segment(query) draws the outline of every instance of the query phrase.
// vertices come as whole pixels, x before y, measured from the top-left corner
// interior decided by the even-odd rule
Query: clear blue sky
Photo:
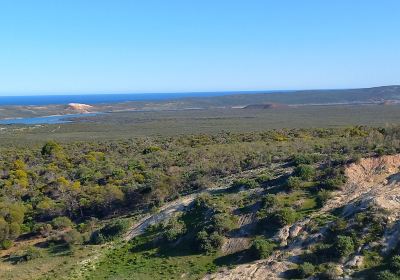
[[[378,85],[400,84],[400,0],[162,0],[0,0],[0,95],[12,94],[106,92],[170,92],[281,89],[366,87]]]

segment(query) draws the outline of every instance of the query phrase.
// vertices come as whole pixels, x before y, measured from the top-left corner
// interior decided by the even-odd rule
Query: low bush
[[[314,167],[310,165],[302,165],[304,164],[297,166],[294,171],[294,174],[304,180],[310,180],[314,177],[316,172],[315,171]]]
[[[44,237],[48,237],[50,234],[53,228],[51,224],[43,223],[38,223],[34,225],[32,231],[37,234],[39,234]]]
[[[65,243],[69,245],[81,244],[83,241],[82,235],[76,230],[74,229],[72,229],[62,234],[60,239]]]
[[[61,216],[53,219],[51,223],[53,227],[53,228],[58,229],[62,229],[69,228],[73,226],[73,222],[67,217],[63,216]]]
[[[43,252],[39,249],[35,247],[31,246],[25,250],[25,251],[22,259],[26,261],[30,261],[31,260],[43,257]]]
[[[319,207],[323,207],[326,202],[331,198],[331,194],[330,191],[326,190],[322,190],[317,193],[317,195],[316,200]]]
[[[267,194],[262,200],[262,204],[263,208],[274,209],[278,207],[279,207],[279,200],[276,195],[272,194]]]
[[[243,178],[241,179],[235,180],[232,184],[232,188],[237,189],[243,188],[247,189],[251,189],[259,187],[259,183],[256,180],[252,179]]]
[[[207,231],[203,230],[196,235],[196,241],[198,245],[200,251],[207,253],[211,253],[216,251],[222,247],[223,243],[223,236],[222,236],[216,232],[212,232],[210,235]]]
[[[264,259],[270,256],[276,246],[276,244],[270,241],[263,238],[256,238],[253,242],[251,249],[253,255],[258,259]]]
[[[1,249],[7,250],[8,249],[12,247],[13,245],[13,241],[9,240],[3,240],[0,244]]]
[[[312,155],[308,154],[297,154],[299,155],[294,155],[292,159],[294,164],[295,165],[297,166],[303,164],[310,164],[314,163],[315,158]]]
[[[327,264],[323,266],[320,268],[321,272],[320,277],[317,279],[324,279],[331,280],[342,279],[340,278],[343,274],[343,271],[339,264],[332,263],[327,263]]]
[[[271,174],[267,173],[263,173],[263,174],[258,175],[256,179],[256,182],[260,184],[270,181],[272,178]]]
[[[89,241],[93,244],[101,244],[110,241],[114,240],[122,235],[129,227],[129,223],[125,221],[121,220],[112,223],[105,226],[99,230],[93,232]]]
[[[337,238],[335,243],[333,247],[335,251],[336,256],[341,258],[342,257],[347,257],[354,252],[355,247],[352,238],[348,236],[339,235]]]
[[[212,219],[212,225],[215,231],[216,231],[220,234],[224,234],[230,231],[236,227],[237,225],[237,221],[236,217],[227,213],[221,213],[214,215]]]
[[[274,218],[277,223],[281,226],[284,226],[292,224],[297,220],[297,214],[293,209],[289,207],[285,207],[285,208],[279,210],[274,213]]]
[[[390,268],[394,273],[399,274],[400,274],[400,255],[396,255],[392,257],[389,264]]]
[[[164,236],[167,241],[173,241],[177,239],[186,233],[186,226],[184,222],[177,217],[172,217],[164,227]]]
[[[290,189],[298,189],[302,187],[303,183],[302,179],[299,177],[295,176],[291,176],[287,179],[286,184]]]
[[[298,269],[298,276],[302,278],[307,278],[314,275],[315,273],[315,269],[314,265],[308,262],[304,262],[303,264],[299,265]]]
[[[399,280],[400,278],[399,276],[395,274],[388,270],[383,270],[385,271],[381,271],[376,274],[376,279],[379,280]]]

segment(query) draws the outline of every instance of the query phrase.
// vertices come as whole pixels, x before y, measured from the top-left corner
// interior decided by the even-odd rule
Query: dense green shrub
[[[304,262],[303,264],[299,265],[298,270],[297,268],[299,277],[303,278],[307,278],[314,275],[315,273],[315,269],[314,265],[308,262]]]
[[[122,220],[118,220],[118,221],[105,225],[104,227],[99,230],[93,232],[90,239],[90,242],[94,244],[101,244],[110,241],[114,240],[119,237],[120,237],[126,232],[129,227],[129,223],[126,221]]]
[[[62,146],[57,143],[53,141],[49,141],[42,147],[41,152],[42,155],[45,156],[49,157],[50,156],[59,156],[62,151]]]
[[[302,187],[303,183],[302,179],[300,177],[294,176],[290,176],[287,180],[286,185],[291,189],[298,189]]]
[[[310,164],[314,163],[314,159],[315,160],[313,156],[309,154],[297,154],[299,155],[294,155],[292,159],[294,164],[297,166],[303,164]]]
[[[259,183],[256,180],[252,179],[242,178],[244,179],[239,179],[235,180],[232,184],[232,188],[238,189],[242,188],[251,189],[259,187]]]
[[[275,209],[275,208],[279,207],[279,201],[276,195],[272,194],[267,194],[267,195],[263,197],[262,202],[262,207],[265,208]]]
[[[390,268],[394,273],[399,274],[400,274],[400,255],[396,255],[392,257],[389,264],[390,266]]]
[[[3,240],[0,244],[1,249],[6,249],[4,250],[11,248],[13,245],[13,241],[9,240]]]
[[[104,236],[104,235],[99,232],[101,231],[96,231],[91,234],[89,242],[92,244],[98,244],[96,245],[106,243],[108,241]]]
[[[43,223],[38,223],[33,226],[32,232],[42,235],[44,237],[48,237],[50,234],[53,228],[51,224]]]
[[[196,241],[201,252],[210,253],[214,252],[222,247],[223,243],[223,236],[222,236],[216,232],[212,232],[210,235],[207,231],[203,230],[199,232],[198,232],[196,236]]]
[[[237,223],[237,218],[234,216],[230,214],[226,213],[220,213],[215,215],[214,215],[212,219],[212,225],[215,231],[216,231],[220,234],[224,234],[230,231],[236,227]]]
[[[352,238],[348,236],[339,235],[337,238],[335,243],[333,247],[335,251],[335,254],[339,257],[347,257],[354,252],[355,247]]]
[[[274,215],[274,217],[276,221],[280,226],[284,226],[292,224],[297,220],[297,214],[293,209],[289,207],[285,207],[285,208],[278,210]]]
[[[269,173],[263,173],[259,175],[258,175],[256,179],[256,182],[260,184],[270,181],[272,179],[272,175]]]
[[[150,147],[146,147],[143,151],[143,154],[147,154],[159,151],[161,150],[161,148],[156,146],[148,146]]]
[[[39,258],[43,257],[44,254],[43,253],[41,250],[35,247],[31,246],[29,246],[25,251],[23,256],[24,260],[28,261]]]
[[[69,245],[80,244],[83,242],[83,238],[81,234],[76,230],[74,229],[72,229],[62,234],[60,240]]]
[[[86,232],[92,233],[96,227],[98,223],[98,219],[94,218],[92,218],[87,221],[88,222],[82,223],[80,223],[77,227],[79,231],[79,232],[84,233],[88,233]]]
[[[181,236],[185,234],[187,229],[185,223],[178,217],[172,217],[164,227],[164,237],[165,237],[167,241],[173,241],[177,239]]]
[[[332,190],[336,190],[340,189],[343,184],[345,183],[345,179],[341,177],[336,177],[338,178],[329,178],[324,181],[323,184],[326,188]]]
[[[323,207],[324,205],[331,197],[332,196],[330,191],[326,190],[322,190],[317,193],[317,195],[316,200],[319,207]]]
[[[333,280],[340,279],[339,276],[340,278],[343,274],[343,271],[340,266],[339,264],[332,263],[328,263],[320,267],[321,272],[319,276],[320,276],[319,279]]]
[[[313,166],[309,165],[302,165],[304,164],[297,166],[294,171],[295,176],[297,176],[304,180],[310,180],[314,177],[316,172]]]
[[[383,270],[385,271],[381,271],[376,274],[376,279],[379,280],[400,280],[400,276],[397,275],[388,270]]]
[[[72,221],[67,217],[63,216],[59,217],[57,217],[53,219],[51,223],[53,227],[53,228],[58,229],[63,229],[72,227],[74,225]]]
[[[260,237],[254,240],[252,246],[250,250],[251,250],[254,256],[258,259],[264,259],[270,256],[276,246],[276,244],[270,241]]]

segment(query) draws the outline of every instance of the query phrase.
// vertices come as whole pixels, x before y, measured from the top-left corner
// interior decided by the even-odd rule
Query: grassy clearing
[[[217,254],[206,255],[197,253],[192,248],[192,244],[187,241],[182,241],[178,246],[158,244],[162,246],[156,246],[157,238],[155,234],[146,234],[146,235],[138,237],[128,243],[116,248],[107,254],[100,262],[96,270],[91,272],[84,276],[84,279],[141,279],[146,280],[167,279],[197,279],[208,272],[215,271],[217,267],[214,261],[218,256]]]
[[[281,205],[285,207],[288,207],[295,206],[296,212],[300,214],[301,218],[311,213],[315,210],[317,209],[317,204],[316,197],[311,195],[306,192],[302,191],[295,191],[290,193],[285,193],[277,195],[278,200]]]
[[[45,280],[56,279],[67,279],[70,273],[76,266],[79,262],[95,254],[100,248],[99,246],[78,246],[71,250],[61,246],[50,246],[52,247],[40,249],[43,253],[43,257],[24,262],[17,262],[15,257],[8,258],[7,256],[3,257],[2,262],[0,262],[0,279],[18,280],[31,279],[41,279]]]

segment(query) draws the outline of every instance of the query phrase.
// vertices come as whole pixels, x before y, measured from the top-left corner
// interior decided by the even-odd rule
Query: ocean
[[[41,105],[60,104],[77,103],[90,104],[111,103],[115,103],[133,101],[149,101],[164,100],[177,99],[191,97],[204,97],[221,96],[236,93],[261,93],[259,92],[195,92],[191,93],[163,93],[129,94],[93,94],[71,95],[48,95],[26,96],[0,96],[0,106],[11,105]]]

